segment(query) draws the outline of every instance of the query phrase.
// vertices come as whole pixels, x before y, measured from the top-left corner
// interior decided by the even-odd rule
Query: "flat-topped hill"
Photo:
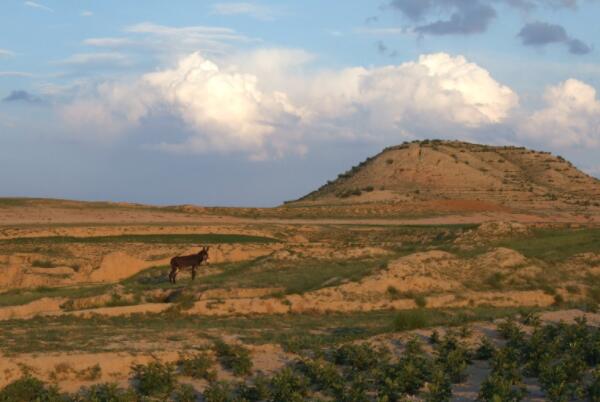
[[[455,141],[417,141],[387,148],[377,155],[364,161],[313,192],[290,204],[328,204],[391,203],[409,203],[447,200],[486,206],[493,210],[497,208],[524,209],[597,209],[600,205],[600,180],[583,173],[563,158],[549,153],[530,150],[522,147],[481,145]]]

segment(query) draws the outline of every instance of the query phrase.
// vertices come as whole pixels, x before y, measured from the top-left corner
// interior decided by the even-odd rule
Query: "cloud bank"
[[[301,153],[306,151],[306,144],[326,138],[365,138],[400,141],[423,133],[438,135],[473,130],[502,123],[518,103],[518,96],[509,88],[497,82],[486,70],[462,57],[440,53],[420,56],[416,61],[376,68],[355,67],[338,70],[307,73],[302,67],[312,58],[305,52],[285,49],[262,49],[240,58],[245,64],[210,60],[197,53],[182,57],[175,66],[140,76],[131,83],[104,83],[75,97],[74,101],[62,107],[61,115],[75,131],[83,130],[114,138],[143,123],[144,118],[158,114],[166,114],[185,122],[189,135],[183,142],[173,142],[168,139],[154,147],[176,152],[243,152],[256,160],[292,152]]]

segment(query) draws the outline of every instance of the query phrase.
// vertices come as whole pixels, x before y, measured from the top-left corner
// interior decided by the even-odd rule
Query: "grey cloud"
[[[508,4],[510,6],[522,9],[528,11],[540,7],[547,7],[555,9],[564,8],[569,8],[573,9],[577,8],[578,4],[578,0],[497,0],[497,2],[502,3]]]
[[[536,22],[526,24],[517,35],[521,40],[524,45],[533,46],[542,46],[551,43],[564,42],[568,40],[568,36],[565,29],[562,26],[538,21]]]
[[[392,8],[400,12],[408,18],[414,21],[420,21],[433,14],[438,15],[450,14],[447,19],[441,19],[415,27],[415,31],[422,34],[442,35],[455,34],[471,34],[484,32],[496,15],[495,9],[485,1],[479,0],[394,0],[388,5]]]
[[[584,55],[589,53],[592,51],[591,47],[582,41],[578,39],[570,39],[568,42],[569,53],[579,55]]]
[[[525,25],[517,35],[521,40],[522,44],[528,46],[543,46],[554,43],[566,44],[569,53],[577,55],[583,55],[591,52],[591,47],[579,39],[570,37],[564,27],[560,25],[537,21]]]
[[[437,35],[458,34],[469,34],[485,32],[490,23],[496,16],[496,10],[489,5],[471,1],[456,1],[456,10],[452,14],[448,20],[441,20],[425,25],[416,27],[416,31],[420,33]]]
[[[562,9],[563,8],[576,9],[582,0],[391,0],[386,3],[386,8],[398,11],[407,18],[414,22],[427,20],[427,22],[415,27],[415,31],[422,34],[440,35],[459,34],[467,35],[485,32],[491,23],[498,15],[495,6],[503,4],[523,11],[527,13],[538,8]],[[586,45],[580,42],[573,44],[573,49],[580,52],[585,51]]]
[[[15,102],[36,103],[41,103],[42,101],[40,98],[24,90],[13,90],[9,95],[3,98],[3,102]]]
[[[391,7],[400,11],[409,18],[413,20],[418,20],[424,17],[430,11],[434,4],[433,0],[393,0],[390,4]]]

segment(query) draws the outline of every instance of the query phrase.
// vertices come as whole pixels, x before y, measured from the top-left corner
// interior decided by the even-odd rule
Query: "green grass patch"
[[[302,314],[219,317],[190,316],[173,312],[158,314],[138,314],[118,317],[96,316],[85,318],[71,316],[39,317],[28,320],[10,320],[0,322],[0,349],[4,354],[85,351],[132,350],[131,344],[119,346],[124,338],[132,342],[153,341],[158,338],[165,339],[172,335],[178,335],[186,342],[195,342],[199,339],[217,339],[223,336],[235,336],[243,342],[257,344],[274,343],[282,345],[286,350],[297,351],[326,347],[343,342],[367,338],[384,333],[397,332],[397,315],[406,313],[390,310],[381,311],[327,314]],[[457,326],[474,321],[487,321],[536,309],[478,307],[471,309],[420,309],[424,321],[418,323],[417,327]]]
[[[600,249],[600,228],[576,229],[546,229],[536,230],[532,236],[526,239],[514,239],[502,242],[497,245],[513,249],[530,258],[537,258],[552,263],[561,262],[571,257],[576,254],[587,252],[598,252]]]
[[[254,261],[228,265],[223,267],[224,271],[218,274],[201,278],[202,283],[211,287],[284,287],[287,294],[296,293],[302,293],[318,289],[323,287],[339,285],[342,281],[357,281],[370,274],[380,267],[385,266],[386,261],[379,259],[350,260],[344,261],[317,260],[295,261],[275,261],[268,258],[261,258]]]
[[[51,261],[46,259],[41,259],[43,260],[34,260],[31,265],[32,267],[47,268],[53,268],[58,266]]]
[[[107,291],[112,285],[103,284],[105,285],[85,286],[48,288],[50,287],[40,287],[33,289],[17,289],[8,291],[0,294],[0,307],[13,306],[26,304],[44,297],[63,297],[74,298],[87,297],[99,295]]]
[[[381,268],[386,266],[387,260],[381,259],[363,259],[342,261],[318,260],[285,261],[275,260],[265,256],[249,261],[201,266],[199,271],[216,269],[221,272],[198,277],[193,282],[188,275],[180,275],[175,285],[169,283],[166,276],[170,268],[166,266],[159,266],[150,268],[122,282],[126,289],[130,291],[142,291],[154,289],[175,289],[192,287],[200,291],[215,288],[236,288],[271,287],[284,288],[284,294],[302,293],[324,287],[335,286],[345,281],[357,281]]]

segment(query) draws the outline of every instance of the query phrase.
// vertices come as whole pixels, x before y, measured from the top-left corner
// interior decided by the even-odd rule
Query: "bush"
[[[5,386],[5,388],[0,391],[0,402],[57,402],[65,400],[60,394],[55,386],[48,387],[40,380],[26,374],[25,376]]]
[[[465,371],[470,363],[470,354],[468,349],[463,345],[459,341],[453,334],[447,333],[440,343],[434,348],[437,355],[437,363],[442,367],[443,367],[449,377],[451,382],[456,383],[463,381],[466,377]]]
[[[522,400],[525,394],[525,389],[521,387],[517,387],[513,381],[509,378],[505,377],[498,373],[492,373],[483,381],[479,395],[479,400],[487,402],[517,402]]]
[[[495,346],[491,342],[488,337],[484,337],[481,342],[480,346],[476,349],[475,353],[474,358],[478,360],[488,360],[494,357],[496,350]]]
[[[398,362],[384,367],[377,380],[380,399],[395,401],[407,394],[416,395],[423,386],[429,379],[431,371],[431,360],[423,350],[421,342],[416,338],[412,338],[407,344],[404,352]]]
[[[176,384],[175,373],[175,367],[171,364],[165,364],[159,361],[155,361],[145,365],[135,365],[132,367],[136,389],[141,395],[162,398],[167,398],[175,388]]]
[[[322,359],[311,360],[307,359],[298,363],[298,370],[304,374],[318,390],[331,391],[334,393],[339,393],[343,388],[344,379],[338,370],[336,366]]]
[[[429,343],[432,345],[438,344],[440,341],[440,336],[438,331],[434,329],[429,337]]]
[[[596,368],[592,373],[591,382],[587,390],[587,394],[589,401],[594,402],[600,402],[600,368]]]
[[[183,384],[176,388],[173,397],[173,402],[197,402],[197,396],[194,387],[188,384]]]
[[[348,344],[340,347],[334,351],[333,360],[336,364],[350,366],[353,370],[360,371],[373,369],[383,362],[384,362],[387,357],[385,352],[381,350],[377,350],[366,344]]]
[[[431,380],[427,385],[427,394],[425,398],[425,402],[447,402],[451,400],[452,394],[452,389],[451,382],[448,376],[441,367],[437,366],[433,370]]]
[[[285,368],[275,375],[274,375],[271,381],[271,400],[275,402],[300,402],[305,401],[309,391],[309,383],[305,377],[293,371],[289,368]]]
[[[425,308],[427,304],[427,300],[425,296],[421,295],[418,295],[414,297],[414,301],[418,308]]]
[[[126,390],[119,388],[117,384],[105,383],[103,384],[97,384],[90,387],[82,389],[78,394],[75,400],[83,402],[137,402],[138,398],[133,390]]]
[[[56,267],[56,264],[49,260],[34,260],[31,265],[32,267],[47,268],[52,268]]]
[[[412,310],[400,311],[396,316],[394,320],[394,328],[398,331],[403,331],[416,329],[426,327],[428,324],[428,318],[426,312],[421,309],[416,310]]]
[[[181,358],[178,363],[182,374],[191,377],[198,379],[205,379],[209,381],[214,381],[216,378],[216,371],[211,369],[213,365],[212,359],[205,353],[198,353],[187,358]]]
[[[211,382],[208,386],[203,393],[203,400],[206,402],[229,402],[233,400],[233,396],[231,388],[229,384],[225,382]]]
[[[221,364],[227,369],[232,371],[236,375],[249,375],[253,366],[249,350],[241,345],[231,345],[227,344],[222,341],[217,341],[214,345],[215,351]]]
[[[240,384],[237,390],[237,393],[240,399],[247,401],[253,402],[264,401],[269,400],[271,395],[270,388],[270,383],[268,378],[263,375],[259,375],[255,377],[251,385],[244,383]]]

